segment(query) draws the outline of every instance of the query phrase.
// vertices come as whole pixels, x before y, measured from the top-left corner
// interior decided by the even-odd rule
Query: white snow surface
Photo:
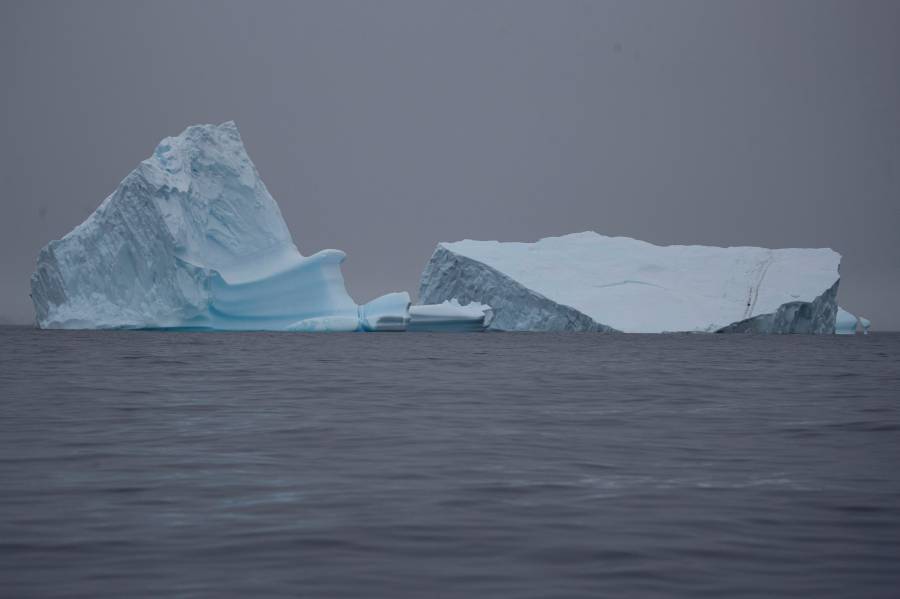
[[[591,231],[541,239],[532,243],[467,240],[439,245],[421,280],[420,300],[435,302],[452,295],[489,303],[495,309],[495,322],[505,323],[504,328],[541,330],[547,315],[537,317],[523,309],[521,314],[508,314],[518,309],[513,301],[504,304],[504,299],[524,291],[510,292],[510,285],[519,284],[542,301],[574,309],[562,323],[542,330],[571,327],[586,329],[584,324],[571,324],[584,314],[598,326],[625,332],[648,333],[685,331],[710,332],[763,315],[772,315],[785,305],[800,306],[836,292],[840,255],[830,249],[769,249],[754,247],[714,247],[694,245],[660,246],[627,237],[608,237]],[[469,268],[476,262],[504,275],[500,277],[467,273],[468,283],[453,280],[460,268]],[[833,328],[834,308],[824,307],[818,332]],[[473,261],[462,267],[448,265],[461,260]],[[545,304],[538,308],[546,313]]]
[[[89,218],[60,240],[51,242],[41,252],[31,282],[37,325],[43,328],[140,328],[179,327],[242,330],[377,330],[377,322],[406,317],[409,295],[378,301],[361,322],[362,309],[347,294],[340,268],[346,254],[338,250],[324,250],[306,258],[300,254],[276,204],[246,152],[234,122],[217,125],[197,125],[159,143],[152,155],[131,172]]]

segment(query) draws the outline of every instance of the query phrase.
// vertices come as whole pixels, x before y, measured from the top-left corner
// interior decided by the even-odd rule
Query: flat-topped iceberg
[[[541,331],[706,332],[834,333],[841,255],[829,249],[770,249],[751,247],[659,246],[626,237],[607,237],[590,231],[526,243],[469,240],[438,244],[420,280],[419,301],[435,304],[455,297],[462,302],[483,302],[493,309],[492,329]]]
[[[30,284],[37,325],[42,328],[192,328],[234,330],[292,330],[307,331],[402,330],[408,320],[409,294],[390,294],[359,307],[347,293],[340,267],[346,255],[338,250],[324,250],[308,257],[300,254],[276,204],[246,152],[234,122],[189,127],[180,136],[163,139],[152,155],[133,170],[86,221],[42,250]]]

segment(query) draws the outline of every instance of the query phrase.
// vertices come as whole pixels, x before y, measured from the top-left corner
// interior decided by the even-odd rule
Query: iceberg
[[[480,302],[490,305],[494,314],[489,329],[515,331],[588,331],[642,333],[685,332],[834,333],[841,256],[830,249],[770,249],[754,247],[660,246],[627,237],[609,237],[590,231],[525,243],[469,240],[438,244],[420,279],[419,301],[433,304],[455,298],[462,302]]]
[[[408,322],[409,294],[391,293],[359,307],[347,293],[340,267],[347,255],[331,248],[309,256],[300,255],[277,205],[248,156],[234,121],[218,125],[197,125],[159,143],[151,157],[141,162],[85,221],[61,239],[51,242],[41,250],[31,282],[31,295],[39,328],[184,328],[234,330],[353,331],[403,330]]]

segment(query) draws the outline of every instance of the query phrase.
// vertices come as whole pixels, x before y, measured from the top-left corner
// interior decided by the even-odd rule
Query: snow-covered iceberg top
[[[405,293],[391,294],[359,307],[346,292],[340,266],[346,255],[338,250],[324,250],[306,258],[300,254],[276,204],[246,152],[234,122],[217,125],[197,125],[159,143],[153,154],[132,171],[85,222],[41,251],[31,285],[37,325],[43,328],[132,328],[181,327],[236,330],[393,330],[408,320],[409,295]]]
[[[590,231],[526,243],[469,240],[439,244],[421,277],[419,301],[435,303],[454,297],[460,300],[489,303],[494,310],[493,328],[508,330],[589,330],[633,332],[734,331],[833,333],[841,256],[830,249],[769,249],[753,247],[661,246],[625,237],[607,237]]]

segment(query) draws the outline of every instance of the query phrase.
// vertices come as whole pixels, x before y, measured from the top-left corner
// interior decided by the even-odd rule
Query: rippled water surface
[[[138,332],[58,332],[0,327],[0,586],[3,597],[68,596],[590,597],[607,596],[898,596],[900,586],[900,334],[875,334],[867,337],[663,336],[504,334],[206,334]]]

